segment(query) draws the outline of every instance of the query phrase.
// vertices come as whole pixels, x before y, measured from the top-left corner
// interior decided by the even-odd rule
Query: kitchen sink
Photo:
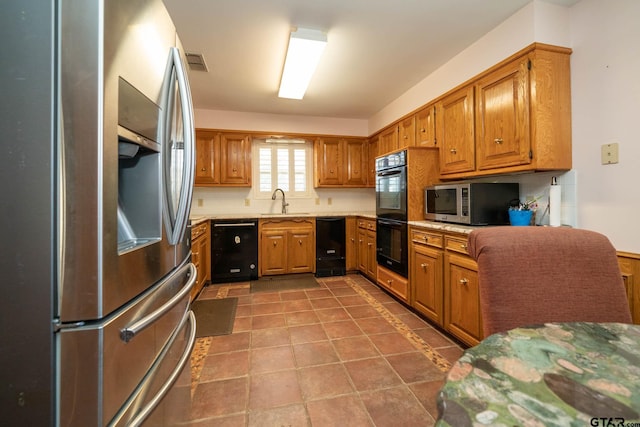
[[[307,212],[293,212],[291,213],[263,213],[260,215],[265,216],[307,216],[311,214]]]

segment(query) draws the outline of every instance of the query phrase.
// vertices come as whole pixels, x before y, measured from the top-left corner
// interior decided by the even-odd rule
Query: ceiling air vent
[[[203,57],[202,54],[196,53],[185,53],[190,70],[197,71],[202,71],[207,72],[208,70],[207,66]]]

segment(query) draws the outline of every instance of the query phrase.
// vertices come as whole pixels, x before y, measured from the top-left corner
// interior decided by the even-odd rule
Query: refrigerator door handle
[[[183,288],[164,304],[149,314],[130,325],[120,331],[120,338],[125,342],[131,341],[135,336],[157,320],[159,318],[170,310],[183,299],[186,294],[189,293],[195,282],[197,277],[197,271],[193,263],[189,263],[180,270],[178,274],[183,274],[184,270],[188,269],[189,280]]]
[[[189,360],[191,355],[196,338],[196,320],[193,312],[189,310],[188,319],[190,326],[190,332],[188,342],[184,352],[180,358],[175,368],[171,373],[166,381],[154,397],[139,411],[135,418],[128,423],[128,427],[136,427],[140,426],[166,395],[175,383]]]
[[[184,156],[181,185],[175,212],[169,213],[168,218],[173,218],[173,224],[168,224],[168,238],[171,245],[176,245],[181,241],[188,224],[193,189],[195,160],[195,144],[193,110],[189,84],[178,47],[172,47],[170,51],[169,63],[165,77],[165,91],[164,99],[167,103],[173,100],[171,93],[174,89],[174,85],[177,80],[182,123]],[[168,135],[171,135],[171,125],[172,116],[165,114],[165,122],[164,127]],[[172,109],[167,105],[164,110],[171,111]],[[175,71],[175,81],[173,77]],[[164,186],[168,186],[167,181]]]

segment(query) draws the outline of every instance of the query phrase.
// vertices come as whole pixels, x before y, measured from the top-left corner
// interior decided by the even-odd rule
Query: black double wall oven
[[[376,159],[376,251],[378,264],[407,278],[408,266],[407,219],[407,174],[406,151],[399,151]]]

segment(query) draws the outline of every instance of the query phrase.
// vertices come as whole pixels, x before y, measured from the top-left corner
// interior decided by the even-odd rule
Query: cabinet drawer
[[[357,223],[359,228],[376,231],[376,224],[375,220],[362,219],[358,219]]]
[[[445,236],[445,246],[446,250],[452,251],[468,255],[467,248],[467,237],[459,237]]]
[[[408,302],[408,281],[407,279],[392,272],[384,268],[378,267],[377,270],[377,282],[382,286],[397,295],[404,300]]]
[[[191,237],[193,241],[194,240],[198,238],[198,237],[206,233],[207,229],[207,224],[208,223],[204,222],[192,227]]]
[[[443,238],[442,234],[434,233],[418,229],[411,229],[411,239],[413,243],[439,248],[443,248]]]

